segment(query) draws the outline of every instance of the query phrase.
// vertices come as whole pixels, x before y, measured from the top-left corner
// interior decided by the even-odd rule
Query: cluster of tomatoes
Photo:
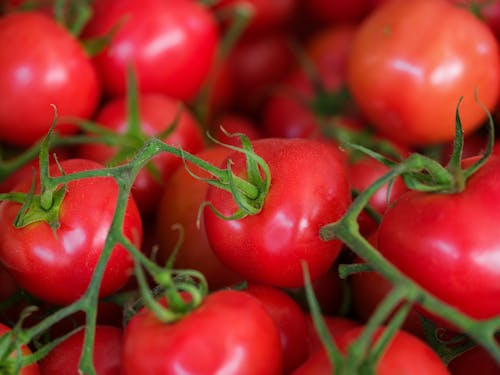
[[[25,374],[155,374],[316,375],[336,373],[416,374],[500,374],[500,349],[494,342],[500,314],[500,206],[500,169],[499,148],[493,134],[495,117],[500,118],[500,2],[487,0],[213,0],[5,0],[0,11],[0,145],[0,374]]]

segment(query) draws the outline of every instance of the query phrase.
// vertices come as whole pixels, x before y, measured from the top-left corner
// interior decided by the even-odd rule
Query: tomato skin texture
[[[390,168],[378,161],[368,156],[364,156],[348,164],[347,170],[348,178],[352,188],[358,192],[362,192],[378,179],[390,171]],[[369,201],[370,206],[380,215],[383,215],[388,205],[408,190],[402,179],[398,177],[390,187],[386,184],[373,195],[371,197]],[[358,223],[360,227],[360,232],[366,234],[376,229],[377,225],[376,221],[363,211],[358,217]]]
[[[360,26],[352,44],[349,60],[347,78],[349,88],[361,110],[375,127],[385,135],[406,144],[420,146],[453,140],[455,130],[455,111],[461,96],[460,113],[464,132],[468,134],[481,125],[486,116],[485,112],[474,100],[475,89],[481,102],[490,110],[497,104],[500,90],[500,61],[498,43],[489,28],[469,12],[456,6],[445,0],[428,0],[410,1],[386,1],[370,14]]]
[[[222,290],[208,295],[199,307],[175,323],[162,323],[150,311],[143,309],[133,316],[125,328],[123,341],[122,356],[123,375],[135,374],[188,375],[186,374],[210,375],[222,372],[226,375],[282,375],[282,352],[278,329],[272,319],[258,300],[244,292],[231,290]]]
[[[116,327],[101,325],[96,325],[93,353],[93,362],[97,375],[121,375],[121,363],[120,356],[122,336],[122,330]],[[41,375],[79,375],[78,366],[81,354],[84,337],[84,331],[83,329],[69,337],[59,344],[45,357],[40,361],[39,366],[41,371]]]
[[[450,374],[446,367],[437,354],[423,341],[404,331],[397,331],[385,352],[380,359],[374,373],[377,375],[392,375],[396,374],[415,375],[427,374],[432,375],[448,375]],[[331,375],[334,373],[330,362],[323,347],[310,356],[307,362],[293,373],[293,375]],[[360,326],[347,331],[335,337],[335,342],[343,353],[347,352],[348,345],[354,341],[361,333],[365,326]],[[384,328],[379,328],[376,335],[380,334]]]
[[[2,48],[0,55],[0,90],[2,97],[0,104],[0,140],[15,145],[25,147],[31,145],[47,134],[54,117],[54,109],[50,106],[55,104],[59,116],[71,116],[89,118],[97,107],[100,96],[100,85],[96,71],[83,49],[70,33],[45,14],[34,12],[20,12],[7,15],[0,19],[0,44],[16,48]],[[55,129],[62,134],[77,132],[77,128],[73,125],[59,124]]]
[[[315,280],[328,271],[340,252],[341,243],[337,241],[323,242],[319,237],[319,230],[323,225],[338,220],[348,207],[351,195],[344,169],[343,158],[338,148],[331,143],[302,139],[265,138],[253,141],[254,151],[266,161],[270,168],[271,186],[260,213],[248,216],[242,219],[229,221],[220,219],[209,208],[203,212],[208,239],[213,250],[226,265],[240,274],[250,281],[282,287],[298,287],[304,284],[301,261],[307,261],[312,280]],[[216,188],[209,187],[206,198],[222,213],[229,216],[236,211],[236,205],[229,193]],[[245,160],[241,153],[237,152],[229,156],[234,163],[231,169],[237,176],[245,173]]]
[[[256,284],[249,284],[245,291],[260,300],[270,315],[274,320],[279,330],[284,356],[284,374],[289,374],[306,360],[308,352],[307,342],[303,340],[307,333],[308,328],[306,317],[298,304],[287,294],[283,290],[273,287]]]
[[[56,231],[56,235],[46,222],[36,222],[21,228],[14,228],[13,223],[21,204],[5,201],[0,204],[0,260],[12,275],[19,285],[33,295],[45,301],[60,305],[68,304],[75,301],[85,292],[101,253],[113,216],[119,187],[112,178],[95,177],[68,182],[65,196],[61,205],[59,220],[60,226]],[[116,246],[113,250],[105,271],[100,290],[100,296],[109,295],[125,285],[133,269],[133,260],[124,247]],[[124,235],[139,248],[142,238],[142,220],[133,199],[129,198],[123,225]],[[60,163],[65,173],[103,168],[101,164],[83,159],[68,159]],[[13,191],[28,192],[31,184],[31,177],[18,185]],[[57,165],[51,165],[50,175],[59,175]]]
[[[384,256],[409,277],[440,299],[474,318],[481,319],[491,318],[500,314],[500,287],[498,283],[500,276],[500,245],[498,233],[500,190],[497,182],[500,178],[500,157],[493,155],[480,170],[467,180],[465,191],[453,194],[429,194],[413,191],[403,194],[385,214],[378,231],[378,249]],[[470,163],[473,159],[465,159],[463,163]]]
[[[225,266],[214,253],[209,244],[206,235],[203,218],[198,229],[196,222],[200,205],[204,202],[208,184],[203,181],[194,179],[184,165],[179,165],[166,184],[161,196],[156,213],[155,226],[155,236],[158,246],[157,261],[164,265],[174,250],[179,239],[179,233],[171,227],[176,224],[182,225],[184,239],[176,255],[174,265],[175,269],[196,269],[204,275],[210,289],[214,290],[244,281],[242,277]],[[213,146],[196,153],[196,156],[216,166],[220,165],[231,152],[229,148],[221,146]],[[201,177],[210,178],[209,174],[191,163],[186,162],[190,171]]]
[[[126,94],[126,70],[129,63],[135,68],[140,92],[159,92],[187,102],[196,95],[212,64],[219,38],[216,22],[211,13],[196,1],[186,0],[165,1],[161,0],[99,0],[94,3],[94,15],[84,31],[84,36],[93,37],[105,34],[120,22],[125,21],[107,48],[94,59],[106,93],[112,97]]]
[[[183,104],[179,100],[160,94],[144,94],[139,97],[138,103],[140,116],[140,128],[145,135],[153,137],[168,129],[173,123],[180,109],[182,110],[175,128],[168,136],[162,139],[166,143],[171,145],[180,146],[187,152],[197,152],[203,148],[204,142],[201,126],[187,109],[182,109]],[[143,215],[151,215],[157,207],[159,197],[164,185],[178,166],[182,164],[182,159],[166,152],[162,152],[154,157],[151,162],[156,168],[159,174],[159,180],[145,168],[139,172],[132,188],[132,193]],[[128,118],[126,98],[120,97],[109,101],[101,108],[95,120],[110,130],[120,133],[125,133],[127,126]],[[94,144],[88,143],[79,147],[77,152],[79,157],[86,158],[105,164],[117,153],[116,148],[101,144]]]

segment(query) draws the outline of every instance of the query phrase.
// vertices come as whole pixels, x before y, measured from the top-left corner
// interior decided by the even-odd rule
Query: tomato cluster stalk
[[[25,344],[40,336],[56,323],[78,311],[83,311],[86,317],[85,338],[80,365],[82,373],[94,374],[92,351],[95,335],[99,289],[111,251],[117,243],[125,247],[133,257],[141,297],[125,314],[127,320],[139,307],[146,305],[162,321],[171,322],[179,319],[201,303],[208,289],[202,274],[193,270],[173,270],[173,257],[164,266],[160,266],[141,252],[122,232],[127,200],[135,178],[140,170],[146,166],[153,157],[163,152],[173,154],[186,162],[193,163],[214,176],[203,181],[230,192],[239,209],[225,220],[238,220],[248,215],[258,215],[265,203],[266,196],[271,186],[271,176],[266,161],[253,152],[251,142],[240,134],[242,147],[227,146],[245,155],[247,166],[246,180],[231,172],[231,161],[223,168],[216,167],[179,148],[166,144],[157,138],[148,139],[125,163],[103,169],[51,176],[48,172],[51,141],[61,139],[51,130],[39,146],[40,177],[42,189],[38,196],[32,190],[29,194],[10,193],[0,195],[0,199],[21,202],[23,206],[15,224],[21,226],[40,220],[47,221],[57,230],[58,202],[64,199],[65,185],[74,180],[92,177],[112,177],[118,185],[119,191],[114,217],[100,258],[88,288],[82,297],[73,303],[61,308],[32,327],[22,329],[23,315],[12,333],[0,337],[0,359],[11,372],[23,365],[37,361],[72,332],[42,347],[31,356],[11,358],[11,353],[16,352],[21,344]],[[456,135],[454,151],[447,168],[422,154],[414,153],[400,163],[396,163],[362,146],[350,145],[354,149],[368,154],[390,165],[392,170],[356,197],[349,209],[339,221],[325,225],[318,234],[325,242],[337,238],[368,262],[369,266],[391,281],[395,287],[374,313],[362,334],[350,347],[346,355],[340,352],[327,333],[311,285],[308,270],[304,267],[307,296],[317,329],[337,373],[371,373],[392,337],[403,322],[413,303],[417,303],[434,314],[447,320],[489,351],[500,363],[500,348],[493,337],[500,326],[500,317],[487,320],[473,319],[437,298],[402,273],[382,256],[359,232],[357,217],[367,206],[369,198],[382,186],[401,175],[409,187],[417,190],[450,194],[463,190],[467,181],[486,161],[491,153],[493,142],[493,123],[490,117],[490,137],[487,151],[476,163],[465,169],[460,167],[463,142],[460,120],[457,107]],[[383,325],[389,316],[392,316],[383,333],[373,345],[372,339],[379,326]],[[152,291],[145,272],[149,274],[156,286]],[[167,307],[158,302],[159,295],[167,300]],[[344,275],[350,274],[349,265],[342,268]],[[74,136],[72,142],[82,142],[81,138]],[[100,141],[110,142],[107,134]],[[86,139],[99,140],[97,136]]]

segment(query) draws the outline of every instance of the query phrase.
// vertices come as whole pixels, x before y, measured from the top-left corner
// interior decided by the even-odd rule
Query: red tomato
[[[180,165],[167,183],[162,193],[156,213],[155,226],[155,236],[158,242],[158,247],[157,259],[160,264],[165,264],[175,247],[179,238],[179,233],[171,227],[176,224],[181,224],[184,232],[184,239],[176,256],[174,264],[176,269],[196,269],[203,273],[208,283],[210,289],[214,290],[243,281],[242,277],[222,264],[213,252],[208,242],[205,232],[203,220],[199,229],[196,224],[200,206],[205,200],[205,196],[209,186],[206,182],[195,179],[188,172],[185,166]],[[200,151],[196,156],[217,166],[231,153],[231,149],[221,146],[215,146]],[[210,175],[191,163],[187,163],[189,170],[199,176],[210,177]]]
[[[338,220],[346,210],[350,202],[350,190],[345,174],[342,156],[337,147],[330,143],[301,139],[268,138],[253,141],[254,152],[266,161],[269,166],[271,177],[271,186],[260,213],[237,220],[222,220],[209,209],[204,210],[204,217],[208,240],[213,250],[224,263],[250,281],[284,287],[298,287],[304,284],[302,268],[302,261],[307,262],[313,281],[327,272],[339,254],[342,244],[338,241],[324,242],[319,237],[319,229],[325,224]],[[206,197],[223,215],[232,215],[236,210],[236,204],[228,192],[210,186]],[[232,170],[236,175],[244,176],[246,163],[243,153],[235,152],[228,157],[233,161]]]
[[[452,375],[468,375],[477,373],[483,375],[498,375],[500,372],[500,366],[490,354],[488,351],[480,346],[477,346],[470,349],[456,357],[447,365]]]
[[[379,178],[390,171],[390,168],[378,161],[368,156],[363,156],[349,163],[348,162],[347,173],[351,188],[360,193],[367,188]],[[402,194],[409,191],[401,178],[397,178],[392,185],[385,185],[372,196],[369,201],[370,206],[380,215],[383,215],[388,206]],[[377,228],[377,223],[364,210],[358,217],[358,221],[361,233],[369,233]]]
[[[464,191],[456,193],[425,193],[413,191],[404,194],[387,210],[379,227],[378,236],[378,249],[385,257],[405,274],[438,298],[474,318],[483,319],[491,318],[500,314],[500,268],[496,266],[500,261],[500,242],[497,225],[500,219],[500,188],[497,182],[500,177],[500,158],[492,155],[484,166],[467,181]],[[476,158],[464,160],[464,164],[469,165]]]
[[[122,351],[122,362],[123,374],[185,374],[210,375],[218,373],[228,375],[282,375],[282,350],[278,330],[274,322],[259,301],[245,292],[230,290],[222,290],[207,296],[200,306],[180,320],[173,323],[162,323],[148,309],[143,309],[133,316],[125,328]]]
[[[163,139],[165,143],[180,147],[187,152],[197,152],[203,148],[204,142],[201,126],[190,112],[184,108],[182,103],[176,99],[160,94],[142,94],[139,99],[138,103],[140,115],[140,128],[145,138],[159,135],[171,126],[179,111],[182,110],[177,124],[173,132]],[[173,172],[182,162],[181,158],[165,152],[153,157],[152,162],[160,176],[156,176],[145,168],[140,171],[135,180],[132,192],[142,214],[149,215],[155,210],[163,186]],[[122,134],[127,130],[128,118],[126,98],[122,97],[111,100],[104,105],[96,116],[96,121],[109,129]],[[112,147],[102,144],[89,144],[81,145],[77,152],[79,157],[90,159],[106,165],[118,151],[118,147]],[[133,151],[134,154],[143,144],[139,143]]]
[[[349,283],[351,294],[352,309],[353,313],[359,321],[366,322],[371,317],[377,307],[392,289],[392,284],[380,274],[374,271],[362,272],[354,274],[349,277]],[[420,312],[412,307],[401,328],[423,339],[425,338],[425,333],[423,329]]]
[[[364,18],[372,9],[375,6],[376,0],[308,0],[303,2],[305,3],[307,9],[313,18],[328,24],[355,23]]]
[[[397,331],[395,335],[377,364],[375,371],[375,375],[392,375],[396,374],[415,375],[429,374],[430,375],[449,375],[447,368],[436,353],[423,341],[404,331]],[[325,350],[322,348],[312,355],[306,363],[293,373],[293,375],[332,375],[333,371],[331,363],[326,354]],[[342,352],[346,353],[348,345],[358,337],[365,327],[358,327],[350,330],[336,337],[336,342]],[[383,332],[383,328],[379,328],[377,335]]]
[[[41,374],[37,363],[35,363],[28,366],[23,367],[18,375],[39,375]],[[2,336],[10,331],[11,329],[10,327],[0,323],[0,336]],[[32,353],[28,346],[22,344],[21,349],[22,353],[24,356],[29,355]],[[0,369],[2,369],[5,363],[0,363]],[[13,357],[17,354],[13,353]],[[9,360],[3,360],[7,362]]]
[[[289,36],[284,33],[279,33],[275,32],[258,35],[239,40],[229,54],[225,62],[227,66],[232,87],[233,99],[233,106],[250,113],[254,113],[259,110],[262,103],[274,85],[284,78],[295,65],[295,57],[290,47]]]
[[[105,50],[94,59],[106,92],[114,96],[124,95],[126,91],[126,68],[131,63],[136,71],[138,83],[141,92],[159,92],[186,101],[192,99],[199,90],[212,65],[219,38],[216,22],[212,14],[195,0],[177,0],[173,1],[155,0],[99,0],[93,2],[93,15],[84,32],[85,37],[94,37],[104,35],[120,23],[120,27]]]
[[[218,11],[226,11],[233,7],[245,5],[251,9],[252,15],[246,30],[245,31],[245,35],[266,34],[281,29],[288,25],[292,19],[296,10],[298,4],[298,0],[221,0],[216,3],[215,8]]]
[[[57,106],[58,117],[73,116],[87,118],[93,114],[100,96],[100,85],[96,71],[77,40],[72,37],[70,33],[45,14],[33,12],[11,13],[0,19],[0,44],[4,46],[17,46],[10,48],[2,48],[0,55],[0,90],[2,97],[0,104],[0,140],[23,147],[31,145],[47,134],[54,117],[54,110],[50,104]],[[59,124],[55,129],[61,133],[74,133],[78,128],[67,124]]]
[[[13,223],[21,205],[10,201],[0,202],[0,260],[21,287],[42,300],[57,304],[68,304],[78,299],[85,292],[100,256],[114,213],[118,191],[118,186],[112,178],[94,177],[69,182],[59,213],[59,227],[54,231],[47,222],[39,221],[20,228],[14,227]],[[108,263],[100,289],[100,296],[109,295],[125,285],[132,271],[133,260],[125,248],[118,245],[114,248]],[[142,221],[134,200],[129,198],[123,225],[124,235],[140,248],[142,233]],[[68,159],[59,163],[66,174],[73,172],[103,168],[101,164],[82,159]],[[14,191],[29,192],[32,178],[21,181]],[[57,165],[51,165],[50,175],[61,175]]]
[[[251,284],[244,290],[260,300],[270,315],[274,320],[279,330],[284,356],[284,374],[289,374],[296,368],[304,362],[308,353],[307,342],[303,340],[307,333],[307,322],[304,313],[296,302],[282,290],[272,287],[256,284]]]
[[[324,315],[322,318],[327,327],[329,333],[333,339],[354,328],[360,326],[360,323],[352,319],[339,316],[335,316]],[[319,336],[313,320],[311,315],[308,315],[307,319],[308,325],[308,332],[307,336],[308,350],[310,355],[312,355],[323,346],[322,342]]]
[[[389,137],[410,145],[424,145],[452,140],[455,133],[455,112],[460,96],[464,98],[460,106],[460,113],[464,132],[468,134],[481,125],[486,116],[484,110],[475,102],[474,93],[477,89],[479,99],[491,110],[497,104],[500,87],[500,58],[497,40],[487,26],[467,11],[444,0],[424,0],[412,1],[396,0],[384,2],[361,24],[352,44],[348,67],[348,85],[355,100],[368,119],[380,132]]]
[[[121,362],[120,358],[122,335],[122,330],[116,327],[101,325],[96,326],[93,350],[93,363],[97,374],[102,375],[121,375]],[[52,349],[47,356],[42,359],[39,364],[41,375],[79,375],[78,366],[82,350],[84,335],[84,330],[82,329],[69,337]]]
[[[238,146],[242,145],[239,137],[229,136],[225,134],[225,132],[232,134],[241,133],[246,135],[250,140],[262,138],[261,130],[257,126],[256,124],[247,117],[233,113],[223,113],[211,124],[210,129],[212,137],[223,143]]]
[[[345,85],[347,59],[350,46],[356,30],[355,26],[347,25],[333,25],[315,33],[310,37],[305,46],[306,51],[314,66],[320,82],[326,92],[322,93],[316,92],[310,78],[302,67],[296,68],[280,82],[280,90],[273,93],[267,98],[263,110],[263,127],[268,136],[292,138],[316,136],[320,131],[317,116],[348,115],[352,110],[350,103],[343,108],[337,109],[337,102],[329,96],[340,92]]]

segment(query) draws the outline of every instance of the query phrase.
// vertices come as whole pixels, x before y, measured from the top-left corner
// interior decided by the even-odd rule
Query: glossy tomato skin
[[[378,161],[368,156],[363,156],[347,164],[347,172],[349,181],[353,190],[360,193],[366,189],[378,179],[390,171],[390,168]],[[391,185],[387,184],[382,187],[370,198],[369,203],[371,207],[381,217],[389,205],[402,194],[409,190],[399,176]],[[360,232],[365,234],[375,230],[378,223],[363,210],[358,217],[358,223],[360,227]]]
[[[41,373],[39,367],[37,363],[33,363],[33,364],[26,366],[23,367],[18,375],[41,375]],[[0,323],[0,336],[2,336],[10,331],[11,329],[10,327],[4,324]],[[28,346],[24,345],[21,346],[21,351],[24,356],[26,356],[32,354],[32,353]]]
[[[13,222],[21,206],[17,203],[5,201],[0,204],[0,259],[19,285],[33,295],[45,301],[61,305],[68,304],[75,301],[85,292],[101,253],[113,217],[118,191],[118,184],[110,177],[94,177],[72,181],[67,184],[67,190],[60,208],[59,228],[54,232],[46,222],[36,222],[21,228],[15,228]],[[133,260],[125,248],[117,245],[113,250],[105,271],[100,290],[100,296],[109,295],[125,285],[133,269]],[[123,225],[123,234],[140,248],[142,237],[142,221],[135,202],[129,197]],[[103,168],[101,164],[86,159],[69,159],[59,163],[66,174],[73,172]],[[29,192],[32,178],[21,182],[13,191]],[[56,165],[52,165],[50,171],[52,176],[60,173]]]
[[[497,265],[500,260],[500,247],[497,224],[500,219],[500,211],[497,206],[500,201],[500,190],[497,182],[500,177],[500,158],[492,155],[487,163],[466,182],[465,190],[454,194],[424,193],[413,191],[403,194],[385,214],[378,231],[378,249],[383,255],[404,273],[432,294],[474,318],[486,319],[500,314],[500,287],[498,283],[500,271]],[[473,159],[465,159],[464,163],[470,164]]]
[[[180,234],[172,226],[180,224],[183,229],[183,240],[176,255],[174,265],[175,269],[194,269],[200,271],[204,276],[210,289],[214,290],[244,281],[241,276],[224,265],[214,253],[208,242],[206,235],[203,218],[198,228],[197,221],[200,207],[205,200],[208,185],[205,181],[194,179],[190,172],[202,177],[209,178],[209,174],[191,163],[187,162],[187,169],[183,164],[178,167],[167,182],[160,198],[155,218],[155,237],[158,245],[157,260],[161,265],[165,264],[176,247]],[[194,155],[218,167],[232,151],[228,148],[216,145],[217,146],[208,147]]]
[[[297,303],[287,294],[282,290],[274,287],[250,283],[245,290],[245,291],[260,300],[270,315],[274,320],[279,330],[284,356],[284,374],[289,374],[306,360],[308,349],[307,342],[303,339],[307,334],[308,329],[306,316]]]
[[[450,374],[445,365],[431,347],[424,342],[410,334],[403,331],[397,331],[395,335],[377,364],[374,374],[381,375],[392,375],[396,374],[415,375],[429,374],[436,375],[448,375]],[[294,372],[293,375],[330,375],[334,374],[331,363],[326,354],[325,350],[321,348],[311,355],[306,363]],[[358,338],[365,326],[361,326],[347,331],[339,335],[335,338],[335,342],[343,353],[347,352],[348,345]],[[384,328],[379,328],[375,336],[382,334]]]
[[[54,110],[52,104],[56,106],[59,118],[66,116],[89,118],[97,107],[100,96],[100,84],[95,69],[77,40],[66,30],[47,15],[35,12],[20,12],[3,16],[0,20],[0,43],[4,46],[17,46],[10,48],[2,48],[0,55],[0,90],[2,97],[0,104],[0,141],[23,147],[31,145],[47,134],[54,117]],[[74,133],[78,129],[74,126],[62,123],[55,128],[61,133]]]
[[[159,92],[186,101],[190,100],[196,95],[212,64],[219,38],[216,22],[212,14],[198,2],[191,0],[166,1],[162,0],[100,0],[93,3],[93,15],[84,32],[84,36],[93,37],[105,34],[118,24],[123,22],[106,49],[94,59],[106,94],[113,96],[124,95],[126,91],[126,71],[128,64],[132,64],[136,73],[140,92]]]
[[[162,323],[149,311],[145,309],[139,311],[129,322],[124,331],[122,354],[123,375],[153,373],[162,375],[185,374],[209,375],[220,373],[231,375],[282,375],[282,352],[278,330],[272,319],[258,300],[244,292],[231,290],[222,290],[208,295],[199,307],[177,322],[171,323]]]
[[[350,189],[346,178],[341,154],[338,148],[331,143],[302,139],[266,138],[253,141],[254,152],[265,160],[269,167],[271,176],[271,186],[260,213],[237,220],[221,220],[209,208],[203,212],[208,239],[213,250],[226,265],[241,274],[249,281],[283,287],[298,287],[304,284],[302,268],[302,261],[307,262],[313,281],[326,273],[337,257],[340,251],[341,243],[337,241],[325,242],[319,238],[319,230],[323,225],[338,220],[346,210],[350,202]],[[229,193],[216,188],[209,187],[207,198],[223,215],[232,215],[236,210],[236,205]],[[242,153],[235,152],[228,157],[233,161],[232,170],[236,175],[245,176],[245,161]]]
[[[468,134],[481,125],[486,115],[483,109],[475,101],[474,94],[477,89],[479,99],[491,110],[497,104],[500,86],[500,63],[498,43],[489,28],[469,12],[456,6],[445,0],[426,0],[412,1],[397,0],[385,2],[369,15],[360,26],[351,46],[347,75],[348,86],[355,100],[370,122],[385,135],[406,144],[423,145],[453,140],[455,128],[455,113],[459,100],[463,96],[460,111],[464,132]]]
[[[122,330],[116,327],[103,325],[96,325],[93,352],[93,362],[97,374],[102,375],[121,375],[121,361],[120,357],[122,338]],[[47,356],[42,359],[39,364],[42,375],[79,375],[78,367],[81,355],[85,331],[82,329],[69,337],[52,349]]]
[[[141,132],[150,137],[157,136],[172,126],[180,110],[181,111],[175,129],[167,136],[162,139],[165,143],[176,146],[180,146],[184,150],[192,153],[200,151],[204,146],[204,140],[200,125],[188,109],[184,108],[182,102],[169,96],[158,94],[142,94],[138,102]],[[167,152],[162,152],[154,157],[151,161],[160,175],[155,176],[146,168],[141,169],[137,176],[132,189],[132,193],[143,215],[151,215],[156,209],[163,186],[177,167],[182,164],[182,159]],[[126,98],[120,97],[106,102],[97,114],[95,120],[107,128],[117,133],[123,133],[127,130],[128,116]],[[106,165],[117,152],[117,148],[102,144],[87,143],[79,147],[77,153],[79,157],[91,159]]]

